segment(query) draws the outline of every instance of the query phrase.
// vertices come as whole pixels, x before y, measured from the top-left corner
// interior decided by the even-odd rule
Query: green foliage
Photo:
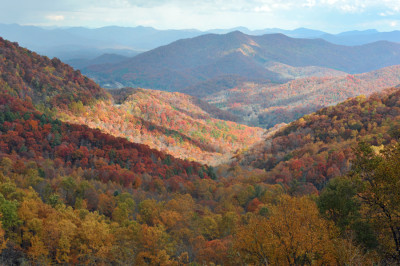
[[[356,155],[349,178],[356,184],[358,194],[364,205],[369,211],[369,219],[374,225],[379,234],[380,243],[386,252],[394,257],[399,263],[400,259],[400,230],[399,226],[400,222],[400,162],[400,144],[390,145],[380,152],[375,152],[372,147],[364,143],[361,143],[355,150]]]
[[[3,228],[5,229],[8,234],[12,233],[12,230],[19,226],[21,222],[18,216],[17,209],[18,211],[18,203],[15,201],[6,200],[3,195],[4,194],[0,194],[0,206],[1,220]]]
[[[210,165],[207,169],[207,174],[210,178],[214,180],[217,179],[217,176],[213,167],[211,166]]]
[[[332,179],[322,191],[318,200],[318,206],[321,213],[329,219],[335,222],[342,231],[346,230],[351,223],[360,218],[360,212],[361,203],[359,199],[355,197],[357,193],[356,187],[354,185],[349,179],[343,178],[337,177],[339,178]]]
[[[347,178],[342,177],[338,177],[331,180],[323,190],[317,202],[320,212],[328,219],[333,221],[340,229],[343,235],[350,231],[354,232],[356,242],[369,249],[373,249],[377,247],[378,243],[370,222],[366,219],[363,218],[360,212],[361,208],[361,200],[357,196],[357,188],[353,182]]]

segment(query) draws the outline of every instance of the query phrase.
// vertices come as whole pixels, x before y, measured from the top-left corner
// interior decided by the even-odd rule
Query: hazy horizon
[[[277,28],[289,30],[300,28],[307,28],[332,33],[336,33],[354,30],[376,29],[380,31],[391,31],[400,29],[400,2],[396,0],[373,1],[345,0],[309,0],[305,1],[285,0],[278,1],[266,0],[253,0],[249,1],[241,0],[228,1],[212,0],[201,1],[187,0],[172,0],[168,1],[156,0],[103,0],[82,2],[77,0],[52,1],[48,0],[35,1],[29,0],[3,1],[0,13],[0,23],[9,24],[16,23],[22,25],[29,25],[49,27],[80,27],[97,28],[107,26],[120,26],[127,27],[146,26],[161,30],[170,29],[197,29],[203,31],[215,29],[227,29],[239,27],[245,27],[251,30],[260,30],[270,28]]]
[[[227,28],[211,28],[202,30],[197,28],[184,28],[180,29],[172,28],[161,28],[150,26],[143,25],[129,26],[124,26],[109,24],[111,25],[89,27],[91,26],[74,26],[64,25],[66,26],[48,25],[49,26],[31,24],[9,23],[0,23],[0,24],[5,25],[12,25],[27,26],[27,27],[31,26],[49,30],[54,29],[66,29],[77,28],[98,29],[111,27],[130,28],[151,28],[159,31],[170,30],[194,31],[203,32],[215,31],[219,30],[223,31],[236,30],[245,29],[252,32],[268,30],[274,31],[273,30],[293,31],[303,29],[308,30],[319,31],[330,34],[338,34],[346,32],[358,31],[361,32],[366,31],[389,32],[389,31],[385,31],[379,30],[374,28],[362,29],[361,30],[357,29],[349,29],[344,31],[332,32],[322,30],[314,28],[308,27],[284,28],[280,27],[262,28],[256,28],[252,29],[244,26],[239,26]],[[392,31],[400,30],[398,29],[389,30]]]

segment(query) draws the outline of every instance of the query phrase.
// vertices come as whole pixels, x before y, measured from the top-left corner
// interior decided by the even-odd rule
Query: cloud
[[[48,15],[47,14],[46,19],[53,21],[61,21],[65,20],[65,17],[62,15]]]
[[[83,0],[65,0],[61,1],[47,0],[11,0],[3,2],[0,11],[0,23],[15,23],[37,25],[80,26],[98,27],[110,25],[132,26],[147,25],[162,29],[171,28],[193,28],[204,29],[243,26],[253,29],[261,29],[271,27],[289,28],[300,27],[317,28],[322,30],[361,29],[361,25],[370,22],[372,28],[385,27],[389,28],[391,23],[378,23],[376,27],[371,22],[388,19],[395,20],[400,13],[400,0],[261,0]]]

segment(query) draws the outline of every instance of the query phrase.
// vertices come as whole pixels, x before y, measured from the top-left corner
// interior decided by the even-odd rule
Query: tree
[[[335,236],[332,224],[320,217],[315,202],[306,197],[297,198],[284,195],[280,198],[278,203],[270,208],[271,214],[268,218],[256,216],[251,217],[248,223],[240,227],[237,231],[238,232],[234,238],[234,247],[239,254],[244,260],[244,262],[264,265],[271,264],[284,265],[327,264],[335,263],[334,250],[334,244],[333,240]]]
[[[343,234],[347,233],[348,234],[354,233],[355,239],[358,243],[362,244],[369,249],[377,247],[377,241],[370,224],[367,220],[363,218],[360,212],[361,208],[361,201],[357,196],[357,188],[348,178],[338,177],[339,178],[332,179],[321,193],[317,201],[319,209],[322,215],[328,219],[333,221],[339,228]]]
[[[7,234],[12,234],[12,230],[20,224],[21,222],[18,216],[17,209],[18,211],[18,203],[15,201],[10,201],[5,199],[3,195],[3,194],[0,193],[0,209],[2,226],[5,230]]]
[[[357,195],[361,200],[365,208],[366,215],[375,226],[375,228],[378,233],[378,239],[385,253],[400,263],[400,167],[400,143],[386,147],[385,149],[379,152],[371,146],[365,143],[360,143],[355,150],[356,155],[353,164],[352,170],[348,176],[357,187]]]

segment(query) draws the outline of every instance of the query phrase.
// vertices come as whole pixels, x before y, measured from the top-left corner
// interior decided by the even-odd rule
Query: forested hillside
[[[230,121],[236,118],[223,111],[219,111],[196,98],[179,93],[127,88],[109,93],[59,60],[42,57],[7,41],[0,40],[0,263],[6,265],[36,264],[149,265],[289,265],[346,265],[395,264],[400,261],[399,244],[399,182],[400,90],[395,88],[368,98],[361,96],[306,116],[275,132],[269,131],[264,140],[250,149],[261,138],[262,129],[243,126]],[[235,155],[234,160],[214,167],[194,161],[216,162],[229,161],[231,153]],[[185,158],[192,156],[193,161],[181,159],[166,153],[176,154]],[[158,149],[134,142],[148,143]]]
[[[41,105],[41,108],[50,107],[57,105],[62,108],[68,108],[69,105],[79,101],[85,105],[93,102],[98,99],[104,99],[108,98],[107,93],[98,85],[71,67],[63,63],[57,58],[51,60],[47,57],[43,57],[37,54],[8,41],[4,40],[0,37],[0,65],[1,77],[0,79],[2,90],[24,99],[31,98],[34,104]]]
[[[354,154],[353,149],[359,141],[371,144],[378,150],[385,146],[397,141],[400,131],[400,92],[396,87],[379,94],[374,94],[367,98],[363,96],[352,98],[336,106],[327,107],[291,123],[263,141],[263,143],[254,147],[243,156],[239,156],[240,165],[246,166],[250,165],[267,171],[263,181],[270,183],[283,183],[296,189],[313,191],[322,189],[331,178],[345,174],[349,171]]]
[[[152,148],[161,150],[179,158],[188,159],[207,164],[216,165],[224,162],[228,162],[233,155],[240,150],[248,148],[253,144],[261,140],[261,136],[264,131],[260,128],[254,128],[227,121],[216,119],[212,116],[227,117],[234,117],[221,111],[216,112],[212,107],[205,111],[209,106],[198,101],[190,96],[179,93],[173,93],[142,89],[128,90],[132,92],[122,101],[118,97],[116,105],[111,101],[101,101],[90,107],[83,107],[78,110],[65,111],[58,116],[63,120],[80,124],[85,124],[92,128],[98,128],[107,133],[120,137],[124,137],[133,142],[146,144]]]

